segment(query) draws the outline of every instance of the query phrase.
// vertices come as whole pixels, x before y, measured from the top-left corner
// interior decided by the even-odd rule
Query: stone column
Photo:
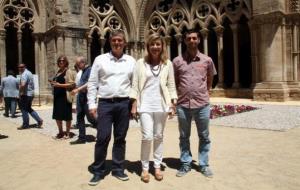
[[[1,78],[5,76],[6,76],[6,50],[5,41],[6,35],[5,30],[0,30],[0,76]]]
[[[40,74],[43,74],[40,71],[40,62],[41,64],[39,56],[40,54],[39,39],[39,35],[37,34],[31,34],[33,35],[34,43],[34,48],[35,52],[34,50],[35,58],[35,71],[36,75],[38,72],[39,76],[38,76],[40,79]]]
[[[293,43],[293,65],[294,69],[292,70],[294,70],[293,75],[294,82],[298,82],[299,78],[298,80],[298,63],[299,65],[298,61],[299,51],[298,47],[299,37],[298,23],[294,25],[293,26],[293,41],[292,39]]]
[[[101,36],[99,40],[100,46],[100,54],[103,54],[104,52],[104,48],[106,41],[106,39],[102,37]]]
[[[182,35],[180,34],[176,34],[175,36],[177,43],[178,55],[182,55]]]
[[[208,34],[209,30],[205,28],[204,27],[201,31],[200,29],[200,33],[201,33],[204,40],[204,54],[208,55]]]
[[[218,40],[218,82],[217,87],[219,88],[223,88],[224,86],[224,73],[223,56],[223,35],[224,27],[220,26],[218,26],[213,29],[216,31],[216,32]]]
[[[252,72],[252,82],[251,87],[254,87],[256,83],[260,81],[259,74],[259,68],[257,58],[257,51],[258,53],[257,47],[258,49],[257,42],[257,26],[250,22],[248,22],[248,24],[250,29],[251,35],[251,54]]]
[[[91,50],[92,36],[90,35],[88,35],[87,42],[87,61],[89,65],[92,65],[91,60]]]
[[[144,50],[145,52],[145,43],[143,42],[141,42],[141,54],[143,58],[145,54]]]
[[[284,17],[284,15],[277,13],[272,13],[270,14],[257,16],[253,21],[257,25],[256,33],[256,38],[257,64],[259,67],[260,80],[255,84],[253,92],[253,96],[254,100],[273,101],[284,101],[289,99],[290,94],[290,90],[286,81],[286,73],[287,75],[286,67],[287,63],[286,56],[287,56],[286,47],[287,40],[286,38],[287,34],[285,29],[286,27]]]
[[[171,57],[171,48],[170,50],[171,46],[170,48],[171,37],[170,36],[166,36],[165,39],[166,43],[166,47],[168,54],[169,57]]]
[[[19,30],[17,33],[18,48],[18,64],[21,64],[22,62],[22,31]]]
[[[42,86],[42,88],[41,86],[42,92],[46,90],[48,86],[48,78],[52,77],[53,76],[49,76],[48,69],[48,65],[46,61],[46,53],[45,42],[45,38],[44,36],[40,36],[40,67],[41,72],[44,73],[40,78]]]
[[[126,48],[126,52],[127,54],[132,56],[132,54],[133,42],[128,42],[126,47],[124,48]]]
[[[238,24],[231,24],[230,26],[232,30],[233,34],[233,38],[234,52],[234,79],[233,88],[238,88],[239,86],[239,59],[238,42]]]
[[[65,56],[65,50],[64,45],[65,47],[64,42],[64,32],[62,31],[58,31],[57,36],[57,52],[58,56],[64,54]]]
[[[132,56],[136,58],[137,58],[138,54],[137,50],[138,52],[138,45],[136,41],[134,42],[133,43],[133,52]]]

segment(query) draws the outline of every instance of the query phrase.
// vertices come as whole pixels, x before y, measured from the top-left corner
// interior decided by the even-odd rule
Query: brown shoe
[[[148,172],[149,171],[143,170],[143,171],[141,175],[141,179],[143,182],[148,183],[150,180],[150,176]]]
[[[159,181],[163,180],[163,175],[160,169],[155,169],[155,174],[154,175],[156,180]]]

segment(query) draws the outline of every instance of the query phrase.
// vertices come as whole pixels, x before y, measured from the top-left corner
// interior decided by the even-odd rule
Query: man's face
[[[185,43],[188,49],[197,49],[200,42],[200,40],[197,34],[198,33],[189,33],[191,34],[187,34],[184,41],[185,41]]]
[[[19,63],[18,68],[19,73],[23,73],[25,69],[25,65],[24,64],[20,64]]]
[[[112,51],[113,54],[120,55],[123,53],[124,48],[126,44],[125,39],[124,41],[124,36],[121,34],[114,36],[110,39],[110,44]]]
[[[76,60],[76,65],[79,70],[80,70],[84,69],[85,65],[86,64],[79,59]]]

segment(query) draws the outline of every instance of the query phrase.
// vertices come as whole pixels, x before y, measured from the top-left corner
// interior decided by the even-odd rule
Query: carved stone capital
[[[220,25],[219,25],[215,27],[214,28],[214,29],[216,33],[219,37],[223,36],[224,27]]]
[[[176,34],[175,37],[178,44],[180,44],[182,41],[182,34]]]
[[[17,37],[18,41],[22,40],[22,31],[18,31],[17,33]]]
[[[167,35],[169,36],[165,36],[166,45],[170,45],[171,40],[171,36]]]
[[[208,35],[209,31],[209,30],[205,28],[204,28],[200,30],[200,32],[205,39]]]
[[[5,40],[6,36],[6,34],[5,30],[0,30],[0,40]]]
[[[238,24],[231,24],[230,27],[231,28],[233,32],[237,32],[238,28]]]

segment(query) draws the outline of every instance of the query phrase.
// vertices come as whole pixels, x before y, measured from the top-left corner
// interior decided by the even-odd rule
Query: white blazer
[[[166,63],[163,63],[161,69],[160,76],[159,74],[160,80],[160,85],[165,103],[167,104],[165,105],[171,106],[171,99],[177,99],[177,96],[175,83],[173,66],[171,61],[167,59]],[[138,106],[141,101],[140,99],[146,80],[146,73],[145,60],[142,58],[137,61],[135,69],[133,74],[132,87],[129,94],[130,98],[136,99],[138,104]]]

